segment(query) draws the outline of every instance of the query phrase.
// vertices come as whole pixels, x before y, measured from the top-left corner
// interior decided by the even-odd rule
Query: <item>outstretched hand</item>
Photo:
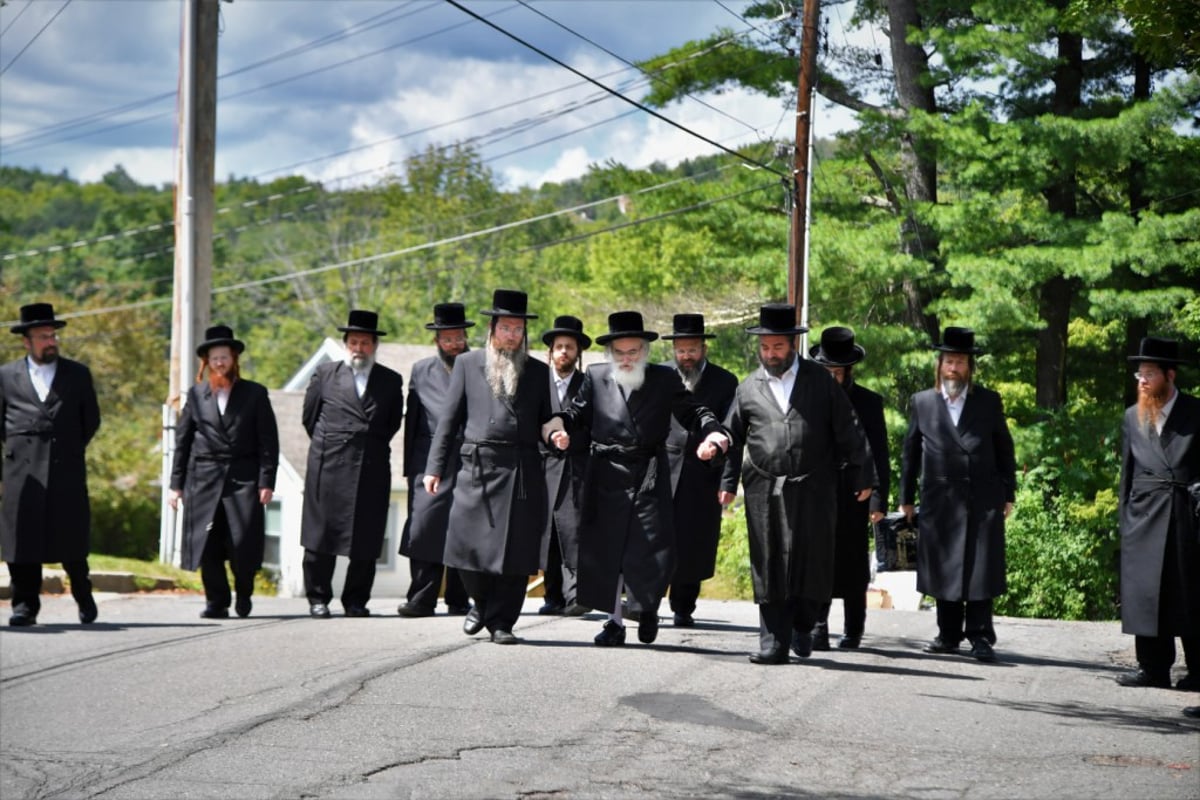
[[[432,495],[436,495],[440,484],[440,476],[426,474],[423,479],[423,484],[427,492]]]

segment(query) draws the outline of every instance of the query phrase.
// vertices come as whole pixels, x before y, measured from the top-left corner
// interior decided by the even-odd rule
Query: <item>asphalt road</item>
[[[1114,624],[998,619],[997,665],[919,651],[935,630],[932,612],[870,610],[863,650],[826,652],[785,666],[754,666],[745,657],[756,645],[757,609],[749,603],[701,601],[696,629],[680,630],[665,622],[656,645],[601,649],[590,644],[600,619],[540,618],[531,599],[516,631],[525,643],[507,648],[461,633],[461,618],[400,619],[395,600],[375,599],[374,618],[311,620],[303,600],[258,597],[248,620],[201,621],[202,598],[188,595],[100,595],[100,621],[80,627],[71,598],[46,596],[38,627],[0,630],[0,798],[499,798],[633,797],[1200,798],[1200,723],[1181,716],[1182,706],[1200,704],[1200,696],[1171,690],[1120,688],[1112,678],[1131,663],[1132,641]]]

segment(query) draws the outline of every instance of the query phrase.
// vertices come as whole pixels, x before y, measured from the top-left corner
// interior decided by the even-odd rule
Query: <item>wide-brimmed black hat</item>
[[[854,331],[848,327],[838,326],[832,326],[822,331],[820,343],[809,350],[810,357],[817,363],[828,366],[840,367],[851,366],[861,361],[866,355],[865,349],[854,342],[855,336]]]
[[[518,290],[504,289],[495,289],[493,295],[493,308],[480,311],[482,315],[497,317],[514,317],[526,319],[536,319],[538,315],[527,313],[527,293]]]
[[[55,319],[53,307],[51,303],[34,303],[25,305],[20,308],[20,323],[11,327],[11,333],[23,334],[29,329],[34,327],[51,326],[57,329],[66,326],[66,321]]]
[[[601,345],[605,345],[609,342],[622,338],[640,338],[649,342],[660,338],[657,332],[645,330],[641,313],[636,311],[621,311],[612,313],[608,317],[609,333],[596,337],[596,342]]]
[[[681,313],[673,316],[673,333],[662,335],[663,340],[671,340],[685,338],[693,338],[708,339],[715,338],[716,334],[706,333],[703,314],[695,313]]]
[[[808,328],[796,324],[796,310],[794,305],[782,303],[769,303],[761,306],[760,311],[759,325],[746,328],[746,332],[753,335],[796,335],[808,332]]]
[[[217,325],[205,329],[205,339],[196,348],[197,355],[203,358],[211,347],[218,346],[228,346],[237,353],[243,353],[245,346],[243,342],[235,338],[232,330],[229,326]]]
[[[583,323],[579,318],[568,315],[556,316],[553,328],[545,332],[542,336],[543,343],[549,347],[553,346],[554,339],[559,336],[570,336],[575,338],[580,348],[586,351],[591,345],[592,339],[583,332]]]
[[[944,329],[942,343],[933,343],[930,348],[944,352],[972,354],[983,354],[983,349],[975,346],[975,332],[969,328],[949,326]]]
[[[347,325],[338,327],[337,330],[346,333],[366,333],[378,336],[386,335],[386,332],[378,329],[378,313],[371,311],[354,309],[349,312]]]
[[[1168,365],[1177,365],[1187,363],[1179,355],[1179,341],[1158,337],[1145,337],[1140,340],[1138,353],[1126,359],[1131,362],[1153,362]]]
[[[434,321],[423,326],[428,330],[444,330],[463,329],[474,326],[476,322],[466,320],[464,304],[459,303],[443,303],[434,305]]]

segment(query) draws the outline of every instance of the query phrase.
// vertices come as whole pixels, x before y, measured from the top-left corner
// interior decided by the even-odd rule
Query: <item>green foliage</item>
[[[715,580],[725,588],[725,593],[735,599],[753,599],[753,587],[749,557],[749,543],[746,519],[742,502],[739,498],[723,515],[717,557]]]

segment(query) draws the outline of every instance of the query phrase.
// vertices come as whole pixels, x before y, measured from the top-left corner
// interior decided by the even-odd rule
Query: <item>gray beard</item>
[[[967,387],[967,381],[948,379],[943,379],[941,385],[946,394],[952,399],[957,399]]]
[[[510,399],[515,396],[519,380],[523,372],[527,358],[527,352],[524,348],[513,351],[502,351],[489,344],[486,350],[486,376],[488,384],[494,396],[498,399]]]
[[[694,369],[686,369],[677,365],[677,370],[685,386],[690,392],[694,392],[696,386],[701,378],[703,369],[706,362],[705,360],[701,360]]]
[[[612,372],[614,381],[628,393],[639,390],[644,385],[648,359],[642,359],[632,365],[632,369],[625,371],[615,364]]]

